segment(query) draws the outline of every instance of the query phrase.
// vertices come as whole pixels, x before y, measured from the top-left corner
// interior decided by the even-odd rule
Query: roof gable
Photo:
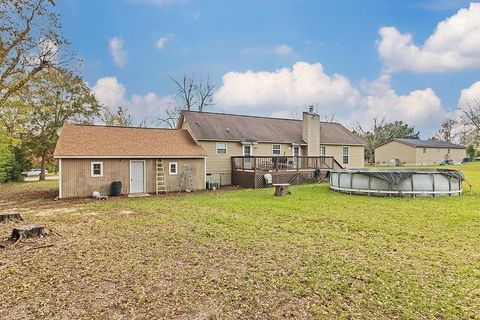
[[[183,118],[188,124],[194,137],[199,140],[234,141],[246,141],[269,142],[285,143],[304,144],[303,137],[302,120],[276,118],[255,116],[229,114],[205,112],[185,111],[181,113]],[[321,122],[320,129],[320,137],[321,143],[330,144],[364,145],[364,142],[339,123]]]
[[[174,157],[205,156],[205,152],[202,147],[198,145],[186,130],[121,127],[90,125],[86,125],[66,124],[62,129],[55,149],[54,156],[58,158],[66,157]]]

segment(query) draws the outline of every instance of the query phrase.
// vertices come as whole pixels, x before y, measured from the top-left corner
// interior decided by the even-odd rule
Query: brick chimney
[[[303,139],[307,144],[307,156],[320,156],[320,116],[314,112],[313,108],[311,105],[309,108],[309,112],[303,112],[303,118],[302,122],[303,132]]]

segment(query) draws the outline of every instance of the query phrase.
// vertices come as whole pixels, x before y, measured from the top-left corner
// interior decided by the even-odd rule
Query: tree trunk
[[[46,166],[47,150],[44,150],[41,157],[41,170],[39,178],[40,181],[46,180],[46,177],[45,172]]]

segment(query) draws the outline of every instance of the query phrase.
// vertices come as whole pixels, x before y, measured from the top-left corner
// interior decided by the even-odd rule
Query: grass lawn
[[[173,318],[186,319],[365,318],[402,319],[441,318],[480,318],[480,163],[460,166],[472,187],[460,197],[418,199],[353,196],[332,192],[326,184],[294,186],[289,196],[274,199],[272,189],[218,191],[184,195],[154,196],[147,198],[113,199],[99,203],[89,199],[53,202],[55,182],[0,185],[0,210],[17,208],[28,223],[42,223],[59,234],[36,240],[28,240],[0,251],[0,318],[61,318],[130,319]],[[14,223],[0,225],[0,237],[7,237]],[[35,250],[30,248],[39,243],[52,243],[53,247]]]

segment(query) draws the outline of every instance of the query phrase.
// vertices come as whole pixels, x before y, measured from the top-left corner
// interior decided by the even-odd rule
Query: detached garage
[[[429,140],[411,139],[395,138],[385,143],[378,145],[375,149],[375,163],[378,165],[389,165],[396,161],[401,165],[426,165],[439,164],[445,161],[452,162],[462,162],[466,155],[466,147],[461,145],[443,141]]]
[[[197,144],[186,130],[120,127],[88,125],[67,124],[62,128],[54,154],[59,163],[59,198],[90,197],[95,190],[104,195],[110,195],[112,182],[119,181],[122,185],[122,194],[133,194],[162,193],[190,189],[190,176],[194,190],[200,190],[205,189],[205,153],[201,146]],[[186,177],[184,183],[180,185],[182,176]]]

